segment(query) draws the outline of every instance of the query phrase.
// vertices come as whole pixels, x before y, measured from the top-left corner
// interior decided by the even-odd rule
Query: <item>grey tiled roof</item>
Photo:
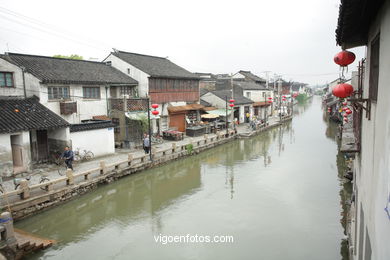
[[[29,98],[13,97],[0,97],[0,133],[11,133],[21,131],[52,129],[65,127],[69,126],[69,123],[61,117],[50,110],[40,103],[38,98],[34,96]]]
[[[202,96],[208,93],[209,91],[209,90],[202,88],[199,89],[200,95],[201,96]]]
[[[239,73],[245,76],[246,78],[251,80],[255,82],[262,82],[266,83],[266,80],[254,74],[249,71],[240,70]]]
[[[124,84],[135,85],[139,83],[132,78],[116,69],[101,62],[97,62],[80,60],[56,58],[43,56],[19,54],[15,53],[9,53],[0,56],[2,58],[20,67],[24,67],[27,72],[30,73],[39,79],[44,83],[75,84],[95,85],[112,84]]]
[[[226,96],[229,100],[232,96],[232,94],[231,90],[216,90],[211,92],[218,97],[224,100]],[[238,105],[245,104],[252,104],[253,102],[253,101],[241,95],[239,95],[235,94],[234,97],[233,97],[235,101],[234,104]]]
[[[192,73],[177,65],[172,62],[166,58],[146,55],[121,51],[115,51],[117,52],[112,52],[112,56],[113,55],[136,67],[137,68],[153,77],[181,78],[185,78],[200,79],[196,74]]]
[[[93,130],[98,129],[111,128],[116,126],[115,124],[110,121],[102,120],[88,120],[88,121],[80,123],[81,124],[72,124],[70,127],[70,132],[75,132]]]
[[[239,82],[234,82],[234,87],[240,87],[244,90],[267,90],[266,86],[265,85],[257,84],[253,82],[245,82],[241,81]]]

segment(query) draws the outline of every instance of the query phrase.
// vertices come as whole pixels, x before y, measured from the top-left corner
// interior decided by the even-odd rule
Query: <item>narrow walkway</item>
[[[90,169],[99,166],[99,161],[104,161],[108,164],[127,159],[130,152],[135,156],[144,154],[143,149],[118,149],[115,154],[99,157],[92,159],[93,160],[78,163],[74,163],[74,173],[76,174]],[[34,169],[33,173],[29,182],[31,186],[32,184],[38,184],[42,176],[44,176],[52,180],[59,178],[60,176],[58,172],[58,166],[54,165],[46,165],[45,167],[39,168]],[[172,147],[172,143],[176,142],[178,146],[188,144],[191,137],[184,136],[186,137],[180,141],[165,141],[161,144],[154,144],[153,147],[159,149],[169,148]],[[249,128],[249,124],[245,123],[237,126],[237,133],[250,135],[253,131]],[[6,192],[13,191],[15,188],[13,179],[9,180],[3,181],[2,185]],[[271,126],[279,122],[279,117],[270,117],[269,120],[269,125]],[[193,137],[193,141],[195,142],[204,137],[200,136],[198,137]],[[215,134],[209,134],[209,138],[215,136]],[[27,176],[30,174],[26,174],[23,176]]]

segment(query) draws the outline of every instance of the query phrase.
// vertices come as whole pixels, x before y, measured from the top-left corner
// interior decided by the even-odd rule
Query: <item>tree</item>
[[[68,56],[64,55],[54,55],[53,57],[57,58],[72,59],[79,60],[83,60],[83,57],[79,55],[75,54],[72,54]]]

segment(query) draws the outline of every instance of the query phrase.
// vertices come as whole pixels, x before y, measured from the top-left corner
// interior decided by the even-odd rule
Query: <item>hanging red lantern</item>
[[[153,104],[151,105],[153,109],[157,109],[159,107],[158,104]]]
[[[286,101],[286,98],[283,98],[282,101]]]
[[[153,109],[152,114],[156,116],[159,114],[159,111],[155,110],[154,111]]]
[[[344,50],[335,55],[334,60],[335,63],[343,67],[346,66],[347,66],[352,63],[353,63],[356,57],[355,54],[349,51]]]
[[[268,100],[272,100],[272,97],[268,97]]]
[[[347,113],[348,115],[353,113],[352,112],[350,109],[347,109],[346,111],[346,115]]]
[[[232,103],[228,105],[232,108],[234,107],[234,104]]]
[[[271,100],[269,100],[268,103],[273,103],[273,101]]]
[[[230,103],[234,103],[236,101],[234,99],[230,99],[229,101]]]
[[[340,98],[345,98],[349,96],[353,93],[353,86],[349,84],[345,83],[341,83],[343,84],[339,84],[334,87],[333,86],[332,93],[333,95]]]
[[[281,97],[286,98],[286,96],[284,95]]]

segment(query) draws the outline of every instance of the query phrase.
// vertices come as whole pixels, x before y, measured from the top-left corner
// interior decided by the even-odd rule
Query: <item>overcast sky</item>
[[[242,70],[249,70],[264,77],[264,71],[271,71],[269,76],[275,74],[283,75],[284,79],[305,82],[313,85],[326,83],[338,77],[339,68],[333,61],[333,57],[340,49],[335,42],[335,31],[337,23],[339,0],[259,0],[255,1],[243,0],[238,1],[188,0],[119,0],[104,1],[74,0],[61,1],[45,0],[0,0],[0,52],[15,52],[51,56],[57,54],[78,54],[87,59],[103,60],[113,48],[125,51],[167,57],[175,63],[193,72],[232,73]],[[350,70],[355,69],[365,50],[361,48],[352,50],[358,55],[356,61],[350,66]]]

